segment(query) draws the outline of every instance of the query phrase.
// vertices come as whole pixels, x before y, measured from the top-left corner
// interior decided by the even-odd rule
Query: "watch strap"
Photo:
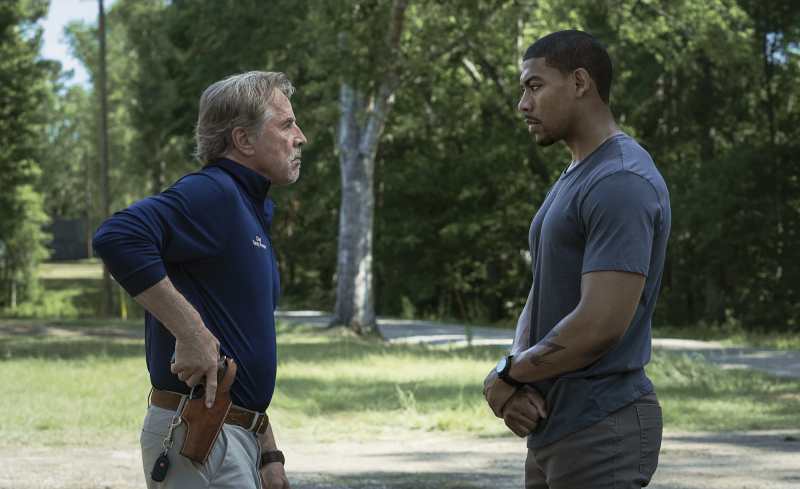
[[[268,463],[279,462],[282,464],[285,464],[285,457],[281,451],[268,451],[270,452],[265,452],[261,454],[260,465],[261,466],[268,464]]]
[[[507,362],[503,371],[498,374],[499,378],[508,384],[515,387],[521,387],[525,385],[525,383],[520,382],[510,377],[511,362],[513,355],[506,356]]]

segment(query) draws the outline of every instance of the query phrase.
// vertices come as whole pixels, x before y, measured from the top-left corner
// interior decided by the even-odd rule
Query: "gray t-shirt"
[[[630,137],[620,134],[610,138],[569,173],[564,172],[548,194],[532,222],[529,237],[534,282],[529,345],[537,344],[562,320],[576,309],[581,297],[581,278],[584,273],[596,271],[625,271],[645,275],[646,281],[636,312],[624,337],[605,355],[583,369],[533,384],[546,397],[548,416],[528,438],[528,447],[533,448],[547,445],[589,426],[652,390],[653,386],[642,368],[649,362],[651,351],[651,321],[662,276],[667,241],[671,223],[668,190],[650,155]]]

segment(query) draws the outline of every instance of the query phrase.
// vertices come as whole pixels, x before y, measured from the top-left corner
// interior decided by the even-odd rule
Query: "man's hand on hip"
[[[262,489],[292,489],[284,470],[283,464],[278,462],[272,462],[264,465],[259,468],[259,472],[261,480]]]
[[[521,438],[529,435],[538,425],[539,420],[547,417],[545,400],[538,390],[528,385],[518,389],[507,402],[502,410],[503,418],[507,427],[515,434]]]
[[[176,337],[175,361],[171,366],[171,372],[178,375],[179,379],[187,383],[189,387],[194,387],[206,379],[206,406],[211,407],[215,398],[217,386],[217,374],[219,359],[219,342],[206,327],[200,315],[188,301],[174,287],[167,276],[159,282],[133,298],[154,315]]]
[[[180,380],[186,382],[189,387],[195,387],[205,379],[206,405],[210,408],[214,401],[217,387],[217,374],[219,362],[219,342],[203,325],[190,334],[176,338],[175,355],[175,361],[171,366],[172,373],[177,374]]]

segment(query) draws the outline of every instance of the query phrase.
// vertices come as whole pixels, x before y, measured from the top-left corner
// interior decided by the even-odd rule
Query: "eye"
[[[540,85],[531,85],[531,87],[530,87],[532,91],[537,91],[540,87]]]

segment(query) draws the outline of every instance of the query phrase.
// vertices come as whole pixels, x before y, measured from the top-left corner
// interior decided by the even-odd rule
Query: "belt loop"
[[[255,413],[253,421],[251,427],[247,430],[253,432],[255,428],[256,430],[257,424],[260,428],[260,424],[258,422],[260,415],[260,413]]]
[[[266,421],[268,424],[268,416],[265,411],[262,417],[257,430],[256,435],[261,434],[261,430],[263,427],[266,432],[266,428],[263,426]]]

